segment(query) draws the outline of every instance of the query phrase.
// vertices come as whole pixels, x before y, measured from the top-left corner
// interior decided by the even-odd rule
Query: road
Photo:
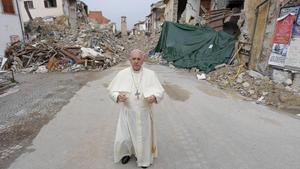
[[[158,137],[158,144],[159,156],[150,168],[157,169],[298,169],[300,165],[300,120],[291,115],[273,110],[267,107],[243,100],[239,97],[211,86],[205,81],[199,81],[189,73],[163,66],[149,64],[145,66],[156,71],[167,92],[162,102],[155,106],[155,120]],[[118,115],[119,106],[115,104],[109,99],[106,88],[117,71],[126,67],[128,63],[111,68],[104,73],[103,77],[88,83],[77,92],[68,104],[64,106],[50,122],[44,126],[33,141],[31,146],[10,165],[9,169],[132,169],[137,168],[134,159],[125,165],[113,163],[113,144]]]

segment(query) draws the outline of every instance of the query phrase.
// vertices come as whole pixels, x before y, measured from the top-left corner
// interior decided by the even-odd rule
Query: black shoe
[[[122,164],[125,164],[129,162],[130,158],[130,156],[124,156],[121,160]]]

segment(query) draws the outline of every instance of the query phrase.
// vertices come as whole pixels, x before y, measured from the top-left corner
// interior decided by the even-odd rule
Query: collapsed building
[[[298,30],[299,10],[300,0],[294,0],[213,0],[164,0],[165,7],[164,14],[164,20],[179,23],[193,25],[206,25],[218,31],[224,31],[234,36],[237,40],[235,50],[232,55],[236,61],[248,68],[259,72],[281,82],[288,80],[299,81],[300,59],[296,46],[300,45],[295,31]],[[274,35],[284,29],[288,29],[289,34],[284,38],[289,39],[283,44],[273,44]],[[289,19],[284,19],[288,14],[293,15],[287,18],[293,18],[289,27],[276,28],[280,19],[285,23]],[[283,51],[283,55],[277,54]]]
[[[229,88],[238,91],[242,96],[246,96],[251,99],[257,100],[257,103],[263,103],[279,107],[292,107],[299,110],[300,104],[300,54],[299,50],[300,36],[300,0],[190,0],[164,0],[165,6],[164,16],[165,22],[161,33],[159,42],[155,50],[157,52],[152,59],[164,64],[168,64],[172,67],[184,68],[197,72],[197,79],[206,79],[210,82],[222,88]]]
[[[1,31],[0,33],[1,37],[0,42],[0,61],[4,55],[4,51],[9,44],[19,40],[21,41],[25,41],[29,39],[27,32],[31,31],[30,30],[30,22],[34,19],[39,17],[52,22],[56,17],[65,16],[65,21],[67,24],[66,26],[70,27],[73,29],[77,29],[78,21],[82,20],[87,22],[87,15],[88,9],[87,5],[83,2],[79,0],[47,0],[43,1],[37,0],[30,0],[26,1],[22,0],[4,0],[0,2],[0,16],[1,20],[0,27]]]
[[[164,1],[158,1],[158,2],[151,5],[151,12],[150,17],[151,15],[150,21],[151,19],[150,23],[152,24],[148,25],[151,27],[149,27],[149,31],[156,31],[156,30],[160,31],[162,25],[165,20],[164,12],[165,10],[166,5],[162,2]]]
[[[137,34],[146,33],[160,32],[161,30],[162,24],[164,23],[165,19],[164,11],[166,6],[162,0],[155,3],[151,4],[150,9],[150,14],[146,16],[145,20],[140,21],[134,24],[134,26],[132,32],[133,35]]]
[[[114,38],[114,33],[110,30],[92,27],[90,24],[81,24],[79,29],[74,30],[66,27],[66,23],[64,17],[62,16],[53,21],[49,22],[50,21],[45,22],[42,18],[36,18],[31,23],[31,29],[30,36],[32,37],[31,41],[24,43],[20,41],[14,42],[6,49],[5,54],[6,64],[4,65],[4,69],[9,70],[14,70],[14,72],[38,72],[59,71],[75,71],[80,70],[106,68],[120,62],[119,53],[125,49],[121,46],[121,42]]]
[[[141,33],[146,31],[147,30],[146,23],[145,21],[139,21],[138,23],[134,24],[132,31],[133,36],[134,35],[138,34],[137,35],[141,34]]]
[[[5,14],[0,16],[1,19],[12,20],[12,23],[8,22],[0,24],[1,27],[11,28],[11,30],[7,29],[1,32],[5,38],[1,38],[0,48],[4,51],[0,58],[0,94],[10,87],[16,84],[13,75],[14,72],[33,73],[43,73],[55,71],[68,72],[75,72],[83,70],[102,70],[114,65],[123,60],[122,56],[125,51],[121,40],[115,38],[116,28],[115,23],[110,23],[110,20],[104,17],[100,11],[93,12],[88,16],[88,7],[82,1],[70,0],[62,0],[52,1],[48,0],[42,4],[36,1],[24,1],[23,10],[17,9],[19,3],[15,2],[13,8],[6,9],[7,3],[3,5],[6,12],[15,12],[13,16]],[[43,15],[47,15],[51,12],[52,16],[38,17],[40,12],[40,7],[46,8],[51,7],[52,11],[47,11]],[[21,16],[22,10],[26,11],[27,20],[24,24]],[[16,21],[20,27],[16,29],[13,26]],[[12,36],[9,33],[19,33]],[[9,1],[0,1],[4,3]]]

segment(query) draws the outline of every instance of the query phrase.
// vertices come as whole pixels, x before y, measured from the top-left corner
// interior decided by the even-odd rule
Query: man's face
[[[130,58],[130,62],[133,69],[136,71],[140,70],[140,69],[143,64],[144,60],[143,56],[141,56],[141,55],[137,53],[132,53],[134,54],[131,54]]]

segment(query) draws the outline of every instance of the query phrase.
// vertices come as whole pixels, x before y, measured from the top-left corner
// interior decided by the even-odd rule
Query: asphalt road
[[[158,137],[158,146],[159,156],[150,168],[157,169],[300,169],[300,121],[291,115],[273,110],[267,107],[243,100],[234,94],[225,92],[212,86],[205,81],[199,81],[193,76],[183,71],[174,70],[164,66],[154,65],[146,65],[156,71],[167,92],[162,102],[155,107],[155,120]],[[68,104],[63,107],[53,120],[43,127],[26,151],[10,165],[9,169],[130,169],[137,168],[134,159],[125,165],[113,163],[113,144],[118,115],[119,106],[113,103],[109,98],[105,89],[117,71],[128,66],[123,64],[106,71],[104,76],[95,81],[88,83],[75,94]]]

